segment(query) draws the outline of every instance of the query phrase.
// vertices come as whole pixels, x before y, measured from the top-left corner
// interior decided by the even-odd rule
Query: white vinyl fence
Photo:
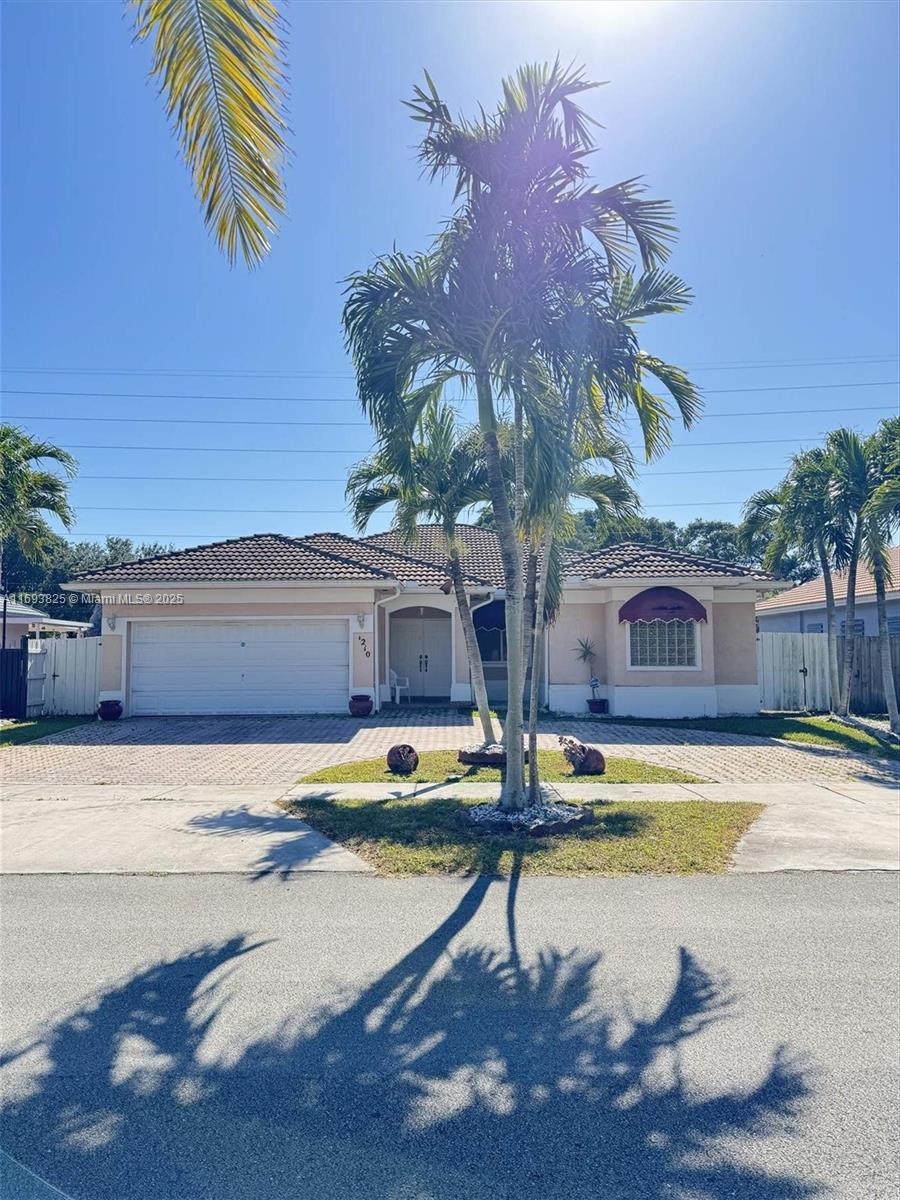
[[[828,664],[828,639],[824,633],[760,633],[757,639],[758,671],[762,708],[769,710],[814,710],[827,711],[830,707],[830,684]]]
[[[99,692],[101,637],[83,638],[50,638],[28,642],[28,681],[27,712],[30,717],[45,715],[85,715],[95,713]]]

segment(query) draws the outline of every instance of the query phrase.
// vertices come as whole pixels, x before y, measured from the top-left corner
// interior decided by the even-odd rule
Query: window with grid
[[[629,627],[630,667],[693,667],[697,666],[696,643],[696,621],[674,619],[669,621],[657,620],[632,622]]]
[[[887,621],[888,631],[889,636],[900,636],[900,617],[889,617]]]
[[[852,623],[851,635],[862,636],[865,631],[865,623],[863,618],[855,618]],[[841,635],[847,635],[847,622],[844,618],[841,622]]]

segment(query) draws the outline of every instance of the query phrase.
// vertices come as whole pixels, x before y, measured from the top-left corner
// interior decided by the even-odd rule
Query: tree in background
[[[855,623],[857,574],[867,528],[867,521],[864,510],[874,491],[874,482],[867,444],[856,432],[843,427],[829,433],[826,440],[826,448],[831,474],[831,506],[836,522],[835,565],[846,572],[845,631],[844,649],[841,664],[840,693],[835,709],[838,715],[844,717],[849,715],[854,672],[855,640],[853,633]]]
[[[6,546],[14,537],[22,554],[37,562],[46,556],[48,541],[53,535],[46,518],[55,517],[68,529],[75,518],[68,499],[68,480],[74,476],[77,466],[73,456],[53,443],[37,440],[20,428],[3,424],[0,428],[0,584],[3,594],[0,628],[0,647],[5,646],[8,596],[15,583],[6,563]],[[62,469],[63,477],[46,468],[45,463]]]
[[[465,643],[474,696],[485,744],[494,743],[495,737],[487,695],[484,671],[471,609],[463,578],[464,566],[455,527],[464,511],[489,495],[482,439],[477,429],[458,433],[454,411],[449,406],[432,402],[422,416],[409,465],[403,455],[395,455],[389,442],[351,470],[346,491],[356,529],[364,532],[372,515],[386,504],[394,504],[393,525],[414,555],[418,521],[435,521],[443,530],[448,566]]]
[[[499,405],[511,398],[514,410],[514,460],[518,465],[526,421],[542,445],[562,451],[563,412],[547,410],[545,390],[530,385],[538,367],[558,384],[558,394],[568,396],[568,381],[577,378],[579,401],[598,426],[611,425],[630,407],[638,417],[648,455],[660,452],[670,442],[670,409],[646,384],[652,376],[669,392],[687,425],[699,414],[699,400],[685,373],[641,351],[631,325],[642,314],[676,310],[690,300],[688,291],[678,278],[659,270],[674,234],[667,203],[646,200],[634,179],[603,189],[585,184],[585,159],[594,147],[589,120],[574,98],[592,86],[580,70],[564,70],[558,65],[525,67],[503,82],[503,101],[494,113],[455,122],[429,77],[426,89],[417,88],[411,106],[414,118],[427,126],[419,156],[431,177],[453,177],[458,208],[429,253],[411,257],[397,252],[378,259],[370,270],[350,279],[343,321],[357,376],[360,400],[382,443],[412,446],[417,412],[445,383],[474,388],[505,580],[508,670],[507,765],[501,802],[506,809],[526,806],[523,765],[524,620],[520,466],[511,507],[498,437]],[[636,279],[628,269],[636,249],[645,273]],[[570,335],[575,312],[582,328],[576,340]]]
[[[726,521],[697,518],[684,525],[642,514],[626,520],[617,520],[601,512],[588,510],[575,513],[573,527],[565,544],[575,550],[588,551],[626,541],[633,541],[756,567],[762,567],[767,543],[765,534],[743,542],[741,525]],[[794,552],[786,552],[774,569],[783,577],[801,583],[813,578],[818,571],[814,560]],[[489,524],[489,513],[479,518],[479,523]]]
[[[73,592],[64,597],[60,585],[79,573],[98,570],[124,562],[169,553],[175,549],[174,545],[158,543],[134,543],[130,538],[110,536],[102,543],[89,541],[71,542],[55,533],[48,531],[41,558],[35,561],[24,554],[17,538],[12,536],[6,545],[5,559],[12,591],[28,603],[54,617],[79,621],[94,620],[96,607],[93,602]]]
[[[765,569],[782,572],[785,559],[793,553],[803,562],[815,558],[822,576],[825,598],[831,704],[835,709],[840,695],[841,677],[838,655],[836,612],[832,569],[845,544],[844,522],[835,505],[832,458],[826,450],[818,448],[796,455],[784,480],[775,489],[764,489],[751,496],[744,508],[744,521],[739,531],[738,542],[740,548],[763,547],[761,563]]]
[[[278,9],[268,0],[130,0],[135,12],[135,37],[153,42],[152,76],[157,77],[204,215],[204,220],[232,264],[239,255],[250,268],[258,265],[269,251],[268,235],[277,228],[277,219],[285,210],[281,163],[286,152],[285,139],[283,57]]]
[[[863,510],[864,527],[863,542],[863,555],[875,582],[879,648],[883,686],[891,731],[900,735],[900,716],[893,670],[887,613],[886,587],[893,582],[890,558],[888,551],[900,524],[900,417],[881,422],[877,431],[866,442],[865,446],[869,465],[870,493]]]

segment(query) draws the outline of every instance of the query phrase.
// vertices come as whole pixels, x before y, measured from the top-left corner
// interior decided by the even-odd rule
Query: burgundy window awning
[[[684,620],[707,621],[707,614],[704,606],[696,599],[680,589],[672,587],[652,587],[629,599],[619,610],[619,622],[628,622],[662,620]]]

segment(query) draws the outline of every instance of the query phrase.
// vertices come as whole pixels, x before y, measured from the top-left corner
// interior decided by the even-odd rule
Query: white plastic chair
[[[409,677],[401,677],[391,668],[389,672],[390,684],[390,688],[393,694],[394,702],[399,705],[402,691],[406,690],[408,702],[411,703],[410,684]]]

